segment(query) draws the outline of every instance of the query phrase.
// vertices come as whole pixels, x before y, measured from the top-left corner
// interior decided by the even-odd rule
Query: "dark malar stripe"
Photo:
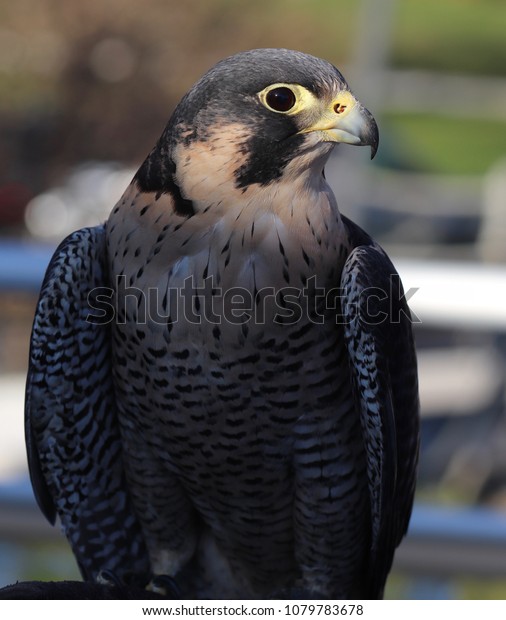
[[[175,163],[168,153],[158,144],[153,150],[141,166],[134,178],[139,189],[143,192],[152,192],[156,194],[157,199],[163,194],[170,194],[174,202],[174,210],[177,215],[187,218],[192,217],[196,212],[192,201],[183,197],[179,185],[175,182],[176,168]]]

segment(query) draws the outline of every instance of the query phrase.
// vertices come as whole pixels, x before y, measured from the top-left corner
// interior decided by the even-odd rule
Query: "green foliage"
[[[393,64],[400,67],[419,68],[466,73],[506,75],[506,3],[500,0],[396,0],[396,25],[394,29]]]
[[[475,117],[462,119],[453,117],[433,116],[418,114],[386,114],[383,120],[383,133],[389,134],[389,142],[401,151],[411,163],[415,162],[420,169],[429,172],[438,172],[452,174],[480,174],[486,172],[497,159],[506,156],[506,123]]]

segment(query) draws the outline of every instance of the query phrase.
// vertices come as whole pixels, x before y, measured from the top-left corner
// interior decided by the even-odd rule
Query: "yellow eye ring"
[[[268,86],[257,94],[262,104],[270,111],[281,114],[293,115],[312,107],[317,103],[317,97],[306,88],[298,84],[280,83],[276,83]]]

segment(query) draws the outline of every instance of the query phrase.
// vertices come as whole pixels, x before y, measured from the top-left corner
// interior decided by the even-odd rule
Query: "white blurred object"
[[[504,370],[503,361],[494,350],[474,347],[458,347],[438,349],[423,349],[418,352],[418,364],[421,408],[423,417],[445,414],[464,415],[472,415],[484,410],[489,404],[494,395],[498,393],[504,382]]]
[[[25,223],[29,231],[32,235],[47,238],[63,236],[67,228],[67,207],[61,196],[56,191],[41,194],[32,199],[27,206],[25,212]]]
[[[27,472],[27,464],[24,434],[24,402],[26,377],[21,374],[7,374],[0,376],[0,421],[2,429],[0,436],[0,483]]]
[[[416,315],[415,321],[431,326],[506,332],[506,265],[490,265],[474,262],[434,261],[399,259],[392,260],[402,280],[410,308]],[[412,294],[407,294],[410,289]]]
[[[35,237],[45,240],[58,241],[75,230],[88,226],[94,226],[104,221],[130,182],[136,171],[122,168],[118,164],[107,162],[91,162],[80,166],[71,173],[63,186],[50,189],[31,200],[25,211],[25,223],[30,233]]]

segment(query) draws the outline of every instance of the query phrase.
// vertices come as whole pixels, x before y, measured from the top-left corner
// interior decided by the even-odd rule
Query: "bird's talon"
[[[122,587],[125,585],[121,578],[120,578],[112,571],[108,569],[104,569],[99,572],[95,581],[99,584],[104,585],[111,587]]]
[[[181,591],[175,579],[167,575],[155,575],[151,580],[146,588],[147,590],[168,598],[174,599],[178,599],[182,598]]]

